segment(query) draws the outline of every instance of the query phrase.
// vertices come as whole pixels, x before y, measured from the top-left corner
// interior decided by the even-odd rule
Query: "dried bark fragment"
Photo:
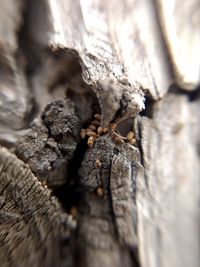
[[[143,159],[144,175],[137,178],[137,198],[136,198],[138,218],[139,250],[142,267],[168,266],[181,267],[182,265],[195,267],[199,266],[200,259],[199,254],[200,246],[199,227],[200,223],[199,208],[199,201],[200,197],[199,192],[200,163],[199,150],[200,139],[199,116],[199,101],[190,102],[186,95],[169,94],[168,96],[153,107],[153,118],[142,117],[140,126],[141,128],[141,144]]]
[[[41,184],[31,172],[28,166],[23,163],[7,150],[4,148],[0,148],[0,252],[1,266],[7,267],[20,266],[20,267],[31,266],[37,267],[42,266],[51,267],[60,266],[72,266],[72,260],[69,249],[65,241],[70,239],[70,232],[75,226],[70,216],[63,213],[56,199],[50,196],[50,192],[46,187],[42,187]]]
[[[85,155],[79,172],[80,176],[80,182],[83,193],[83,197],[79,211],[79,217],[78,221],[79,229],[79,239],[81,258],[86,264],[86,266],[112,266],[121,266],[121,258],[128,266],[132,266],[130,251],[135,248],[136,243],[135,226],[136,214],[134,208],[134,186],[139,158],[138,150],[134,147],[128,144],[116,145],[107,134],[96,139],[94,147],[88,149]],[[102,188],[103,195],[98,194],[97,188]],[[101,164],[97,164],[98,160]]]
[[[72,158],[79,140],[80,127],[80,123],[75,111],[74,105],[72,104],[70,100],[58,100],[46,106],[41,116],[41,122],[35,122],[27,132],[19,141],[16,146],[16,153],[22,160],[29,164],[30,168],[40,181],[48,183],[49,187],[58,186],[65,183],[67,178],[67,171],[68,161]]]
[[[143,95],[140,89],[133,88],[128,82],[127,80],[117,81],[117,82],[111,79],[106,79],[98,83],[98,87],[95,91],[99,101],[101,109],[102,114],[101,121],[101,125],[105,126],[109,123],[114,120],[123,119],[133,116],[139,112],[144,107],[143,102],[144,100]]]

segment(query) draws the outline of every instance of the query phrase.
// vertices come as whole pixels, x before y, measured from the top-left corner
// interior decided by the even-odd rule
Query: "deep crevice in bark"
[[[87,144],[85,140],[82,140],[77,146],[77,147],[74,153],[74,157],[69,161],[68,166],[68,173],[67,178],[68,176],[67,182],[66,184],[56,189],[54,189],[52,193],[57,197],[64,208],[69,214],[70,212],[72,207],[76,208],[77,209],[79,205],[81,198],[82,191],[80,187],[78,174],[86,149],[88,149]]]

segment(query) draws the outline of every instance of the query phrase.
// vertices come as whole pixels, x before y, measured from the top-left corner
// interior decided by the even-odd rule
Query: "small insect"
[[[94,120],[90,123],[95,126],[99,126],[100,125],[100,121],[98,120]]]
[[[85,129],[81,129],[80,135],[81,139],[84,139],[86,136],[86,130]]]
[[[94,145],[94,141],[95,143],[94,138],[93,136],[90,136],[88,139],[87,143],[90,148],[92,148]]]
[[[87,141],[89,147],[93,147],[95,139],[96,138],[103,135],[108,133],[111,138],[116,145],[121,145],[125,143],[125,142],[135,146],[136,142],[135,136],[133,131],[129,131],[125,138],[117,132],[117,125],[121,120],[114,123],[110,123],[107,127],[102,127],[100,126],[101,114],[95,114],[94,117],[94,119],[88,127],[89,128],[83,129],[82,128],[80,135],[83,140],[87,135],[89,137],[88,142]],[[94,138],[89,138],[92,137]]]
[[[131,130],[127,135],[127,139],[129,142],[132,138],[133,140],[134,134]]]
[[[94,119],[88,127],[89,128],[83,129],[81,129],[80,135],[81,139],[86,139],[84,138],[88,137],[87,143],[90,148],[93,147],[95,140],[95,138],[107,132],[108,131],[107,128],[104,128],[100,127],[101,114],[95,114],[94,117]]]
[[[135,136],[133,131],[129,131],[127,135],[125,136],[127,137],[124,137],[118,133],[116,127],[117,129],[117,125],[120,121],[121,123],[121,120],[118,121],[110,124],[110,131],[112,139],[115,143],[115,144],[120,145],[125,143],[126,142],[127,142],[132,145],[133,145],[137,142],[136,141],[134,138],[134,136]]]
[[[127,140],[129,144],[134,145],[136,144],[136,141],[134,133],[131,131],[127,134]]]
[[[103,166],[102,165],[99,159],[96,160],[96,165],[99,167]]]
[[[115,136],[114,138],[114,142],[117,144],[124,144],[125,143],[122,137],[120,136]]]
[[[87,127],[93,131],[96,131],[97,127],[94,125],[90,125]]]
[[[102,187],[100,186],[96,188],[96,192],[99,197],[103,197],[104,196],[104,192]]]
[[[98,127],[97,132],[99,135],[103,134],[103,128],[102,127]]]
[[[133,138],[128,142],[132,145],[135,145],[136,144],[136,140],[137,139]]]
[[[95,137],[98,135],[93,131],[87,131],[86,135],[90,137],[90,136]]]
[[[106,127],[105,127],[102,129],[104,134],[108,132],[110,130]]]

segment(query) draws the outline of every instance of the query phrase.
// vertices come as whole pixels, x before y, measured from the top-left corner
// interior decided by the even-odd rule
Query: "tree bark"
[[[96,267],[100,266],[173,267],[185,266],[198,267],[200,260],[200,217],[199,208],[200,194],[199,190],[200,164],[200,86],[200,65],[198,54],[200,43],[199,1],[195,0],[183,4],[176,0],[169,3],[163,0],[149,1],[123,0],[60,1],[46,0],[42,1],[10,0],[0,3],[2,15],[0,19],[0,205],[0,258],[2,266],[73,266]]]

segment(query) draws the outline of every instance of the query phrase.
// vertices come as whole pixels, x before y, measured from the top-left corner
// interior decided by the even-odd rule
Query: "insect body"
[[[88,127],[87,129],[81,129],[80,135],[81,139],[84,139],[87,135],[88,139],[87,143],[89,148],[92,148],[95,142],[95,139],[99,136],[101,136],[108,133],[111,137],[114,143],[118,145],[121,145],[125,143],[125,142],[131,144],[131,145],[135,145],[136,141],[135,136],[133,131],[128,132],[127,136],[125,137],[121,136],[117,131],[117,123],[111,123],[106,127],[101,127],[100,124],[101,118],[101,114],[95,114],[94,117],[94,119]]]

